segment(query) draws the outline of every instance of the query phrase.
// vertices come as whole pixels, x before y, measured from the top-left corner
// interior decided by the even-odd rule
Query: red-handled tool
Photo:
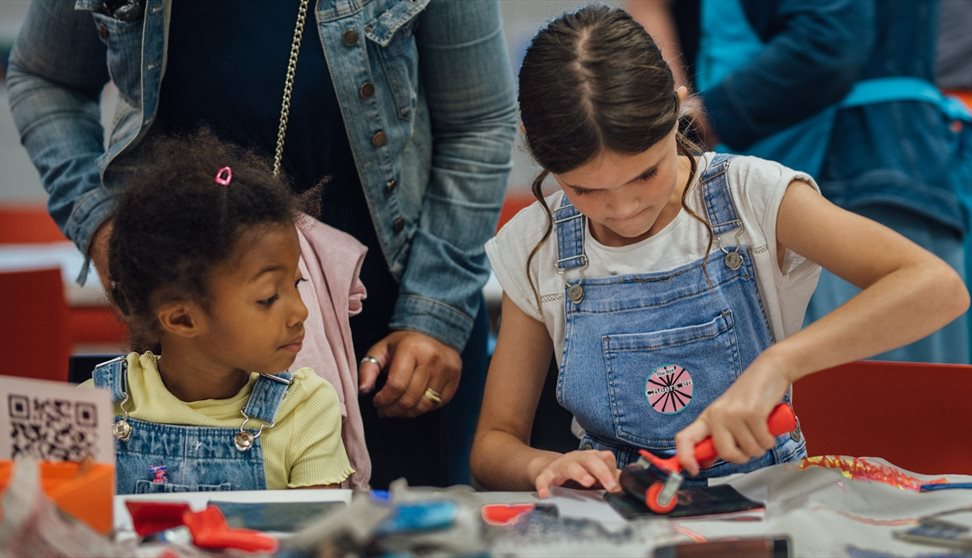
[[[259,552],[274,553],[278,547],[278,541],[273,537],[255,530],[230,527],[219,508],[213,505],[208,505],[206,509],[198,512],[187,511],[183,513],[183,522],[188,528],[192,536],[193,544],[201,549],[210,550],[237,549],[252,552]]]
[[[622,488],[629,494],[639,499],[643,499],[649,510],[659,514],[666,514],[672,511],[678,503],[677,493],[684,479],[681,473],[683,469],[676,456],[662,459],[645,450],[640,450],[641,459],[627,466],[622,470],[620,481]],[[776,436],[792,431],[796,426],[796,420],[791,407],[784,402],[774,408],[769,417],[767,422],[770,433]],[[713,462],[718,455],[710,436],[695,446],[694,453],[696,460],[701,463]]]

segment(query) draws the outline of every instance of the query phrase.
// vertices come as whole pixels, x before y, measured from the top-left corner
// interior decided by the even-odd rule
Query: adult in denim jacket
[[[711,129],[719,141],[735,151],[744,152],[755,142],[800,122],[844,98],[856,82],[881,77],[912,77],[933,81],[939,3],[934,0],[739,0],[746,19],[764,44],[763,50],[700,94]],[[953,165],[948,148],[949,132],[939,109],[932,103],[893,101],[838,110],[820,172],[815,176],[824,195],[837,204],[885,224],[941,257],[964,275],[963,239],[967,231],[964,211],[948,175]],[[889,360],[969,362],[967,323],[962,317],[926,339],[881,355]],[[808,320],[816,319],[848,300],[858,289],[825,271],[808,310]]]
[[[404,473],[414,485],[464,481],[463,471],[485,368],[485,315],[481,310],[481,288],[489,272],[482,245],[493,232],[504,195],[515,128],[515,100],[497,3],[492,0],[312,0],[308,10],[284,155],[284,169],[303,190],[321,177],[304,175],[295,158],[306,152],[304,164],[316,165],[314,134],[346,136],[352,171],[347,183],[333,188],[355,202],[372,223],[337,223],[369,244],[374,280],[368,285],[368,261],[363,272],[372,309],[371,321],[351,320],[358,357],[373,353],[389,372],[387,385],[362,407],[374,465],[373,483],[380,486]],[[49,212],[68,237],[97,262],[104,254],[99,245],[115,193],[125,186],[126,155],[147,136],[192,122],[186,111],[213,110],[200,120],[223,137],[272,154],[286,62],[297,13],[298,0],[247,10],[235,3],[185,3],[181,0],[148,0],[134,18],[103,7],[124,2],[58,0],[33,3],[13,50],[8,77],[10,103],[21,137],[49,193]],[[206,99],[233,103],[241,96],[258,96],[264,84],[266,111],[254,111],[253,123],[268,122],[269,147],[250,137],[235,137],[233,115],[219,115],[220,107],[200,109]],[[318,130],[311,104],[302,101],[300,87],[309,74],[323,86],[316,93],[333,95],[331,115],[343,133]],[[102,88],[110,79],[119,89],[119,103],[105,150],[98,103]],[[462,415],[424,414],[437,406],[422,392],[432,386],[450,401],[462,370],[463,383],[448,411]],[[221,83],[218,72],[226,65],[246,68],[254,66],[246,82]],[[371,386],[378,367],[361,365],[362,387]],[[247,50],[231,50],[221,60],[217,46],[235,39]],[[445,440],[449,438],[453,474],[442,471]],[[260,54],[280,51],[279,62],[260,68]],[[232,36],[234,21],[245,17],[249,36]],[[188,69],[214,78],[185,80],[190,74],[178,59],[203,67]],[[412,420],[379,420],[374,406],[382,416],[425,416]],[[257,35],[266,28],[278,29],[271,42]],[[172,39],[201,42],[202,48],[170,43]],[[355,208],[331,208],[335,220]],[[193,25],[203,25],[210,33],[188,32]]]

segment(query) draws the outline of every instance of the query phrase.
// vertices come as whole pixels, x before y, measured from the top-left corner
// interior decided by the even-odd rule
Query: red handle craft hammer
[[[676,456],[662,459],[645,450],[640,450],[641,458],[634,463],[625,467],[621,474],[620,481],[625,492],[639,499],[643,499],[649,510],[659,514],[666,514],[674,509],[678,501],[677,492],[683,482],[682,467]],[[784,402],[774,408],[767,421],[770,433],[776,436],[792,431],[796,426],[796,420],[791,407]],[[711,436],[708,437],[694,447],[694,454],[697,461],[703,463],[714,461],[717,455]]]

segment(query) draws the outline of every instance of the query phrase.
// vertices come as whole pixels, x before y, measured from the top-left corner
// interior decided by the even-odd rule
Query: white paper
[[[15,459],[21,457],[31,457],[38,460],[79,462],[88,457],[97,463],[115,464],[114,440],[112,433],[113,414],[108,390],[80,388],[68,383],[6,376],[0,376],[0,459]]]

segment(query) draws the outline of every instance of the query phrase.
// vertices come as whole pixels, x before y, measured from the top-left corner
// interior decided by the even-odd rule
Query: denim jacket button
[[[98,33],[100,38],[104,40],[108,38],[109,34],[109,31],[107,27],[103,24],[99,24],[98,27]]]
[[[397,187],[397,183],[396,179],[389,179],[386,184],[386,188],[388,192],[395,191],[393,190]]]
[[[358,34],[356,30],[352,29],[348,29],[342,33],[342,42],[347,46],[351,46],[355,45],[358,41]]]
[[[381,147],[387,144],[387,134],[382,130],[380,130],[371,136],[371,142],[374,147]]]
[[[375,92],[375,86],[369,80],[360,86],[359,91],[360,96],[365,99],[371,98]]]
[[[404,228],[405,222],[403,218],[400,217],[395,219],[392,225],[393,230],[396,234],[401,232]]]

